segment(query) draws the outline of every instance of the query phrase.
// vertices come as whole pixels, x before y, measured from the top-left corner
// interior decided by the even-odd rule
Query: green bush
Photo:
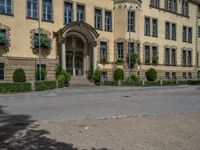
[[[26,76],[24,70],[20,68],[19,68],[15,70],[13,74],[13,82],[26,82]]]
[[[98,68],[97,68],[94,73],[94,79],[96,84],[99,84],[100,82],[101,77],[102,73],[100,69]]]
[[[55,81],[36,81],[35,84],[35,90],[38,91],[43,91],[52,89],[56,89],[57,87],[57,82]]]
[[[31,83],[0,83],[0,93],[12,93],[23,92],[27,92],[31,91]]]
[[[113,74],[114,78],[115,81],[121,80],[124,80],[124,71],[122,69],[118,68],[114,71],[114,76]]]
[[[57,79],[58,83],[58,88],[61,88],[65,86],[65,76],[63,75],[58,75]]]
[[[64,75],[65,79],[65,83],[68,83],[71,79],[71,77],[70,73],[69,73],[64,70],[62,70],[60,75]]]
[[[62,70],[63,70],[61,66],[62,65],[56,65],[56,78],[60,75],[61,75]]]
[[[179,80],[178,83],[178,85],[187,85],[188,83],[188,81],[186,80]]]
[[[104,81],[104,85],[109,86],[117,86],[117,82],[115,81]]]
[[[157,78],[157,73],[155,69],[151,68],[146,72],[146,77],[148,81],[155,81]]]
[[[152,62],[154,65],[158,65],[159,61],[158,63],[159,60],[159,57],[157,56],[153,56],[152,58]]]
[[[190,85],[200,85],[200,80],[189,80],[188,83]]]
[[[47,75],[47,73],[46,69],[42,68],[41,67],[41,80],[45,80]],[[40,69],[38,68],[37,68],[35,73],[35,77],[36,81],[39,81],[40,79]]]
[[[90,65],[88,73],[88,79],[91,80],[93,79],[94,72],[93,67],[93,65]]]
[[[160,81],[145,81],[145,86],[160,86]]]
[[[173,86],[177,85],[177,84],[176,80],[164,80],[163,83],[164,86]]]
[[[117,61],[118,64],[123,64],[124,62],[123,58],[118,58]]]
[[[130,78],[134,81],[139,81],[140,79],[140,77],[135,75],[131,75]]]
[[[133,53],[131,53],[130,56],[130,62],[134,64],[138,64],[139,60],[139,58],[137,54]],[[129,62],[129,54],[127,57],[127,62]]]
[[[123,86],[142,86],[142,82],[141,81],[137,81],[129,80],[131,81],[127,80],[123,82]]]

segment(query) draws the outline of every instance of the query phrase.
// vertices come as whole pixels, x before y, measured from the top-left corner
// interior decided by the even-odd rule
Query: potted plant
[[[158,65],[158,63],[159,57],[157,56],[153,56],[152,59],[152,64],[157,65]]]
[[[123,58],[118,58],[117,60],[117,64],[123,64],[124,62]]]
[[[41,34],[40,40],[40,44],[41,48],[48,49],[52,48],[51,47],[51,39],[49,37],[42,35]],[[39,46],[39,36],[35,36],[34,39],[34,45],[37,49]]]
[[[2,33],[0,33],[0,45],[3,46],[7,47],[9,44],[8,38],[6,34]]]

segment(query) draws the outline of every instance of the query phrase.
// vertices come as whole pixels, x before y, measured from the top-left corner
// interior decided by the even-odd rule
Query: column
[[[97,48],[95,47],[93,47],[93,64],[94,72],[96,70],[97,66],[97,56],[96,51],[97,53]]]
[[[65,43],[62,43],[62,69],[66,70],[66,48]]]

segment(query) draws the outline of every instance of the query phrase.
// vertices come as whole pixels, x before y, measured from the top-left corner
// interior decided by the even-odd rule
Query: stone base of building
[[[25,71],[26,75],[27,81],[35,81],[35,73],[36,69],[39,64],[41,62],[42,65],[46,67],[47,73],[47,80],[55,80],[55,72],[56,64],[58,64],[58,61],[55,59],[50,59],[46,58],[40,59],[40,62],[39,61],[37,58],[33,58],[17,57],[0,57],[0,63],[3,64],[4,64],[4,81],[13,81],[13,73],[17,68],[21,68]]]

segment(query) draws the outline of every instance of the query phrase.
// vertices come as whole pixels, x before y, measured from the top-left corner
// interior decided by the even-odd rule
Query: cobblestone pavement
[[[150,87],[146,88],[108,87],[90,87],[68,88],[42,92],[36,92],[21,94],[0,95],[0,150],[199,150],[200,146],[200,87],[180,86],[178,87]]]
[[[50,121],[61,122],[65,120],[72,120],[92,118],[108,118],[114,116],[136,116],[141,114],[145,115],[161,113],[169,113],[192,112],[196,112],[200,111],[200,90],[198,87],[184,86],[178,87],[151,87],[147,88],[109,87],[90,87],[68,88],[54,90],[50,91],[40,92],[35,92],[22,94],[0,95],[0,105],[6,113],[11,114],[24,114],[29,115],[31,119],[35,120],[39,122],[48,122]]]

